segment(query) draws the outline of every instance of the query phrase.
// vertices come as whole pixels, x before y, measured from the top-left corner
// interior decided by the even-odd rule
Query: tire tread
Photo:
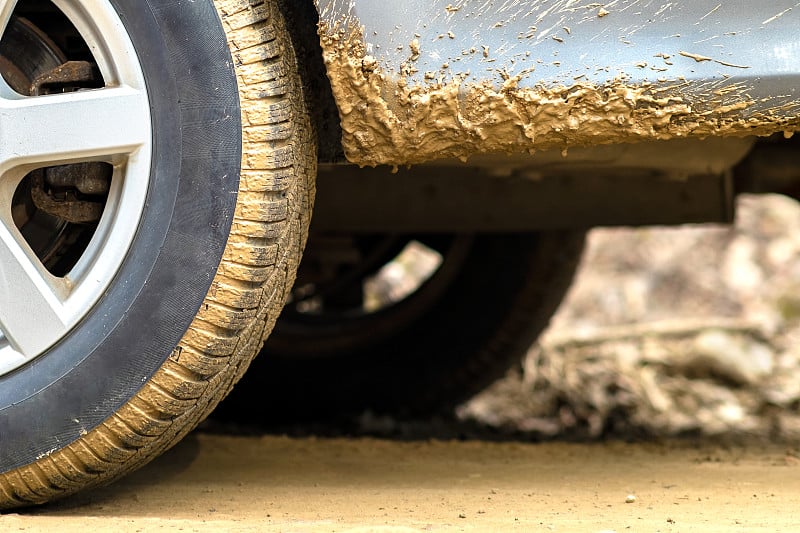
[[[70,494],[80,489],[106,483],[138,467],[168,449],[206,417],[242,375],[271,330],[291,287],[307,233],[313,196],[316,155],[313,129],[304,108],[303,89],[287,30],[274,0],[213,0],[225,30],[237,71],[243,126],[243,148],[241,184],[230,238],[217,273],[194,321],[163,367],[143,385],[137,394],[108,419],[63,449],[50,452],[30,465],[0,475],[0,509],[47,502]]]

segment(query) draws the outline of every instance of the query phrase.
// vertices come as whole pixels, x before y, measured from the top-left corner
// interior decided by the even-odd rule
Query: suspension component
[[[56,216],[68,222],[80,224],[96,222],[100,220],[105,206],[105,195],[108,191],[111,175],[111,168],[101,163],[81,163],[50,167],[31,173],[31,196],[35,206],[39,209],[51,215]],[[90,194],[94,198],[87,198]]]
[[[105,204],[105,197],[109,191],[112,172],[108,165],[94,162],[85,162],[50,167],[36,171],[31,174],[31,194],[33,202],[38,209],[71,223],[82,224],[97,222],[102,215]],[[102,80],[94,64],[84,61],[68,61],[34,78],[29,92],[33,96],[71,92],[100,87]]]
[[[71,92],[82,89],[97,88],[101,86],[99,73],[94,65],[85,61],[68,61],[37,77],[31,85],[30,95],[35,96]]]

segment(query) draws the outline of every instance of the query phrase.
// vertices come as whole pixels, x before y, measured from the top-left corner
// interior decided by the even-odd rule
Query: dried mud
[[[592,145],[694,137],[767,135],[800,128],[800,118],[749,96],[747,86],[732,80],[727,86],[710,90],[701,83],[678,79],[654,83],[633,84],[621,78],[602,86],[580,80],[571,85],[520,87],[521,79],[534,74],[531,70],[512,75],[502,71],[496,72],[497,81],[468,82],[465,75],[450,75],[444,64],[440,72],[425,74],[423,83],[412,81],[414,57],[419,55],[418,43],[402,75],[384,71],[376,58],[368,54],[363,27],[354,18],[320,25],[320,35],[326,66],[340,114],[343,133],[342,143],[348,160],[363,166],[414,164],[441,158],[465,158],[482,153],[520,153]]]

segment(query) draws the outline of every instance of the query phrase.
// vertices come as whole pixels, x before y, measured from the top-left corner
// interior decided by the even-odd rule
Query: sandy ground
[[[782,448],[734,448],[684,442],[661,444],[542,444],[428,441],[404,442],[363,439],[291,439],[283,437],[236,437],[195,434],[146,468],[113,485],[46,508],[0,516],[0,531],[220,531],[355,532],[464,531],[795,531],[800,521],[800,461],[793,451]]]

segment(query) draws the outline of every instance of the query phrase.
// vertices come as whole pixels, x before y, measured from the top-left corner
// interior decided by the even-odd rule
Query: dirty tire
[[[448,266],[447,254],[441,269],[456,271],[443,284],[431,279],[438,287],[430,292],[424,284],[415,294],[391,308],[352,320],[306,321],[299,315],[285,311],[252,371],[214,415],[215,420],[245,424],[257,421],[252,409],[243,415],[245,406],[261,404],[261,423],[272,424],[357,415],[367,411],[401,417],[452,415],[453,408],[507,373],[514,365],[518,365],[545,327],[569,288],[583,250],[583,232],[555,231],[512,235],[479,235],[468,238],[463,255]],[[436,236],[438,240],[461,242],[466,237]],[[432,236],[418,236],[421,241]]]
[[[155,175],[161,167],[154,161],[151,172],[154,182],[174,180],[175,198],[161,200],[168,192],[150,190],[142,222],[125,263],[107,294],[80,325],[32,364],[0,377],[0,509],[44,503],[114,479],[160,455],[204,419],[239,379],[273,327],[291,287],[306,238],[313,197],[316,149],[289,36],[273,0],[200,0],[190,3],[159,1],[111,0],[138,51],[148,84],[154,123],[166,121],[157,112],[179,109],[172,133],[184,141],[180,147],[153,128],[156,150],[166,159],[178,157],[175,175]],[[223,71],[212,87],[203,77],[206,71]],[[74,346],[94,342],[80,353]],[[210,57],[227,58],[207,65]],[[157,84],[164,75],[170,83]]]

